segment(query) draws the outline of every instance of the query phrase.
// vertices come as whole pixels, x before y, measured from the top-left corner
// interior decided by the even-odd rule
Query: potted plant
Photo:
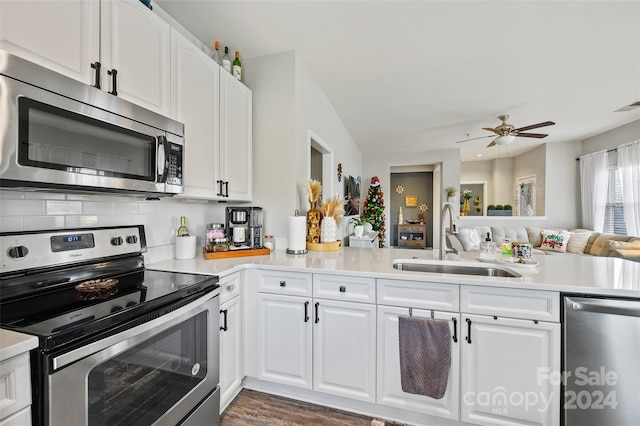
[[[450,197],[455,197],[457,190],[455,187],[448,187],[444,189],[447,193],[447,196]]]
[[[512,216],[512,207],[509,205],[502,205],[498,204],[496,205],[489,205],[487,208],[487,215],[490,216]]]
[[[354,234],[356,238],[360,238],[363,236],[365,223],[367,222],[363,216],[359,216],[361,217],[355,217],[351,219],[351,222],[355,225],[354,228]]]

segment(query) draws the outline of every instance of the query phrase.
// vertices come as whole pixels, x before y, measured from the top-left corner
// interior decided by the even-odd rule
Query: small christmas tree
[[[378,232],[379,242],[379,246],[380,248],[384,247],[385,235],[385,224],[383,191],[381,190],[379,180],[377,176],[371,177],[371,182],[367,197],[364,201],[363,210],[363,216],[372,226],[374,230]]]

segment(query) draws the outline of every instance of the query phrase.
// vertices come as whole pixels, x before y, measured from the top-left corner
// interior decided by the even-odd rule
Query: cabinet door
[[[170,25],[138,1],[111,0],[101,2],[101,60],[103,67],[103,90],[113,91],[112,77],[107,74],[107,70],[117,70],[117,96],[166,116],[170,115]]]
[[[557,380],[549,380],[549,376],[557,375],[560,370],[560,324],[511,319],[507,319],[473,315],[462,315],[462,324],[464,339],[461,343],[462,364],[461,369],[461,420],[482,425],[558,425],[560,414],[560,389]]]
[[[219,187],[216,182],[218,171],[219,119],[219,79],[220,67],[210,58],[174,29],[171,33],[172,81],[171,89],[172,107],[171,117],[185,124],[185,165],[185,191],[180,196],[192,198],[217,199],[219,194]]]
[[[451,363],[445,396],[439,400],[427,396],[403,392],[401,384],[401,379],[399,345],[398,316],[408,316],[408,309],[388,306],[378,306],[378,362],[377,372],[378,382],[377,386],[378,394],[377,403],[389,406],[456,420],[458,419],[459,383],[459,359],[460,333],[459,314],[446,312],[434,312],[434,318],[450,321],[451,339]],[[412,309],[413,317],[431,318],[431,311]]]
[[[241,383],[244,373],[242,366],[243,351],[242,338],[242,331],[243,327],[241,301],[241,297],[235,297],[220,306],[221,315],[220,322],[220,377],[221,399],[220,411],[221,413],[241,389]]]
[[[371,402],[375,402],[376,344],[376,314],[375,305],[347,302],[314,299],[314,390],[355,399]]]
[[[251,201],[252,191],[252,92],[227,72],[221,71],[220,76],[220,179],[226,183],[229,199]]]
[[[91,0],[39,1],[3,0],[0,3],[0,48],[30,61],[87,84],[94,84],[95,74],[91,68],[90,64],[99,60],[99,26],[100,2]]]
[[[311,298],[258,293],[257,297],[258,335],[258,379],[295,386],[308,389],[312,388],[312,353]]]

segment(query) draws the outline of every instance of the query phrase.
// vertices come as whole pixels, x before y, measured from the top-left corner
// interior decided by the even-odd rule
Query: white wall
[[[254,204],[264,208],[265,232],[275,236],[277,247],[286,248],[288,235],[287,218],[297,209],[303,215],[309,208],[306,198],[306,186],[310,176],[310,148],[309,135],[310,131],[326,144],[333,153],[334,160],[331,169],[336,170],[338,162],[343,164],[343,175],[361,176],[362,172],[361,153],[331,104],[301,61],[293,51],[246,59],[245,83],[253,90],[253,153],[253,182]],[[324,199],[336,194],[343,196],[343,183],[337,183],[337,174],[333,173],[334,182],[326,183],[323,192]]]
[[[517,192],[517,180],[521,178],[536,175],[536,198],[535,202],[536,206],[536,210],[534,215],[542,216],[546,215],[545,202],[547,192],[553,194],[556,190],[555,185],[547,189],[546,182],[546,173],[548,172],[547,155],[547,147],[552,144],[543,144],[514,158],[513,169],[513,175],[511,191],[511,201],[507,204],[512,204],[515,210],[515,200]]]
[[[0,190],[0,232],[38,230],[95,227],[95,226],[144,225],[147,239],[148,251],[145,255],[146,262],[152,262],[174,258],[174,236],[179,223],[179,217],[184,215],[191,234],[197,236],[197,247],[204,247],[204,229],[206,223],[224,223],[224,204],[201,202],[191,202],[174,198],[164,198],[160,200],[148,201],[143,198],[107,195],[85,195],[70,193],[27,192],[7,190]]]
[[[618,145],[635,141],[640,139],[640,120],[637,120],[630,123],[583,140],[582,143],[581,155],[595,152],[604,149],[615,149]]]
[[[297,158],[294,147],[295,129],[295,109],[294,94],[295,90],[294,53],[290,51],[245,60],[244,81],[253,91],[253,205],[263,207],[264,233],[276,236],[276,248],[286,248],[287,244],[282,239],[287,237],[287,217],[294,214],[294,210],[299,208],[296,199],[296,164]]]
[[[393,190],[390,186],[391,167],[404,166],[437,165],[434,175],[434,204],[433,208],[434,220],[438,225],[433,229],[439,229],[440,212],[442,204],[436,200],[443,195],[444,188],[451,186],[458,189],[460,181],[460,150],[456,148],[448,150],[418,151],[387,153],[363,153],[363,194],[367,193],[371,176],[378,176],[383,194]],[[390,222],[389,215],[393,213],[388,211],[389,205],[385,204],[386,209],[385,213],[386,243],[389,243]],[[459,212],[459,196],[457,192],[455,201],[452,203],[454,212]],[[439,237],[434,235],[434,250],[439,247]],[[439,183],[439,188],[435,186]]]

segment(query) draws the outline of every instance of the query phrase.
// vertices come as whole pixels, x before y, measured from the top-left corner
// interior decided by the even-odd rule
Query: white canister
[[[190,259],[195,258],[196,254],[196,236],[184,236],[180,237],[175,237],[175,259]]]

